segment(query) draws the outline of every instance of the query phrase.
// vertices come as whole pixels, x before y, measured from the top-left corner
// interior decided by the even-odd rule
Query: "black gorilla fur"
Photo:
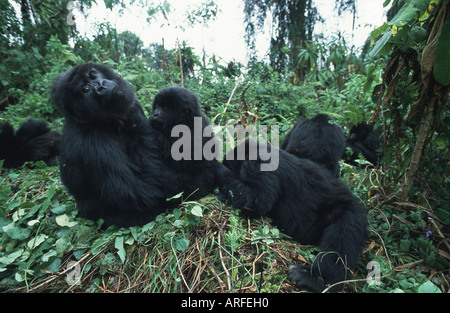
[[[61,135],[58,132],[52,131],[47,122],[40,120],[31,119],[24,122],[15,133],[11,124],[7,123],[0,124],[0,160],[4,159],[3,168],[17,168],[22,166],[25,162],[36,161],[44,161],[47,165],[52,166],[57,165],[57,156],[59,153],[59,148]]]
[[[228,154],[219,170],[220,200],[229,202],[234,208],[241,209],[244,214],[251,217],[269,216],[280,230],[302,244],[317,244],[321,251],[311,266],[303,265],[290,265],[288,275],[298,288],[304,288],[316,292],[324,290],[327,284],[332,284],[346,279],[349,275],[348,271],[354,268],[365,243],[367,223],[367,214],[364,206],[352,193],[343,182],[319,165],[307,159],[298,158],[282,150],[279,150],[279,167],[274,171],[260,171],[260,165],[268,158],[264,154],[265,149],[276,149],[269,146],[262,146],[253,142],[246,142],[245,147],[245,160],[237,160],[239,146]],[[249,148],[258,149],[258,160],[249,160]],[[338,291],[342,285],[338,285],[329,291]],[[230,154],[234,154],[234,160],[230,160]]]
[[[359,159],[359,154],[363,155],[367,161],[371,163],[376,166],[380,159],[380,155],[379,150],[381,146],[380,139],[380,134],[374,130],[373,125],[369,124],[364,120],[356,125],[352,125],[350,129],[348,137],[346,141],[346,145],[352,149],[352,154],[348,155],[345,153],[343,158],[345,162],[354,165],[358,164],[355,160]]]
[[[183,178],[183,184],[184,196],[192,200],[196,200],[213,192],[216,185],[215,178],[218,163],[216,159],[206,160],[203,154],[203,149],[206,143],[212,139],[214,135],[208,136],[204,134],[205,127],[209,126],[210,122],[201,110],[197,96],[183,87],[169,87],[159,91],[155,96],[152,107],[151,125],[154,130],[155,138],[154,138],[166,164],[170,168],[177,171],[179,176]],[[189,142],[191,149],[191,154],[184,159],[176,160],[173,158],[171,149],[176,141],[181,140],[176,137],[172,137],[172,129],[178,125],[188,126],[190,135]],[[194,136],[194,118],[201,120],[201,127],[197,131],[203,135],[198,138]],[[194,148],[201,150],[197,158]],[[174,136],[180,135],[175,133]]]
[[[280,148],[300,158],[304,158],[309,159],[325,167],[335,176],[339,176],[339,162],[345,150],[345,140],[344,133],[341,127],[335,124],[329,123],[332,119],[329,115],[323,114],[319,114],[310,119],[304,118],[299,120],[287,134],[282,141]]]
[[[114,225],[123,226],[142,225],[152,220],[168,207],[176,205],[174,201],[169,202],[165,200],[179,193],[190,194],[198,187],[202,187],[202,192],[194,195],[198,197],[207,193],[215,187],[204,188],[208,183],[213,185],[213,181],[205,179],[203,186],[195,186],[196,179],[190,174],[211,177],[210,172],[205,175],[203,165],[196,171],[197,165],[188,163],[193,167],[185,170],[181,167],[172,168],[163,147],[165,143],[160,130],[153,128],[136,98],[133,88],[111,69],[103,65],[85,64],[75,67],[58,77],[52,88],[52,98],[65,117],[61,146],[60,165],[62,181],[76,200],[80,215],[95,220],[104,218],[104,226]],[[174,107],[173,115],[177,115],[177,103],[183,102],[184,118],[188,119],[197,114],[198,104],[192,97],[184,100],[189,91],[179,92],[175,89],[172,94],[172,98],[161,100]],[[168,124],[174,116],[168,114],[162,121],[162,125]],[[192,114],[188,114],[189,107]]]

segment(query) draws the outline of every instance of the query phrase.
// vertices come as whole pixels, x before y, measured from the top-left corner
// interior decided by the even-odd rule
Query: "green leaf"
[[[369,54],[368,56],[371,57],[371,58],[376,56],[383,48],[392,36],[393,35],[391,31],[390,30],[380,38],[377,42],[372,50]]]
[[[10,202],[7,208],[7,210],[11,211],[12,210],[18,207],[19,207],[20,203],[20,201],[14,201]]]
[[[58,215],[64,213],[66,211],[67,205],[64,204],[64,205],[59,206],[51,209],[51,213],[52,212]]]
[[[192,214],[196,216],[200,217],[204,216],[202,214],[202,208],[199,206],[197,205],[193,207],[191,211],[191,215]]]
[[[411,5],[404,5],[396,15],[389,23],[391,25],[395,25],[399,27],[407,25],[412,19],[418,17],[418,15],[419,9]]]
[[[64,227],[72,227],[78,224],[74,221],[70,222],[69,220],[69,217],[65,214],[63,214],[56,217],[56,222],[59,226]]]
[[[27,222],[27,225],[31,227],[32,226],[40,222],[40,220],[38,219],[33,219],[35,220],[31,220]]]
[[[435,285],[430,281],[428,281],[424,283],[418,288],[418,293],[442,293],[442,291]]]
[[[174,199],[178,199],[182,197],[183,193],[184,192],[182,192],[178,194],[173,196],[174,197],[167,198],[166,201],[168,202]]]
[[[146,224],[142,227],[142,232],[145,232],[149,231],[153,229],[155,225],[155,222],[153,221],[151,222],[150,222]]]
[[[0,263],[5,264],[3,265],[8,265],[13,263],[16,259],[22,255],[24,251],[23,248],[12,253],[6,255],[0,258]]]
[[[27,239],[29,236],[31,232],[28,229],[22,228],[18,226],[14,226],[14,224],[10,225],[5,226],[4,229],[4,231],[6,227],[6,234],[12,238],[12,239],[23,240]]]
[[[119,256],[123,264],[125,262],[126,254],[124,247],[124,240],[123,236],[118,236],[120,237],[116,237],[115,242],[115,248],[118,250],[117,253]]]
[[[45,270],[52,272],[56,272],[58,271],[61,264],[61,259],[59,258],[55,258],[51,264],[50,262],[50,264]]]
[[[57,240],[55,244],[55,248],[56,250],[57,256],[61,257],[63,256],[65,251],[68,246],[69,242],[69,239],[66,237],[62,237]]]
[[[450,58],[448,57],[448,53],[450,50],[450,18],[447,19],[442,28],[442,31],[437,44],[436,49],[436,59],[434,67],[434,75],[437,81],[441,84],[445,86],[450,84]]]
[[[49,252],[45,253],[42,257],[42,261],[44,262],[48,262],[52,257],[56,256],[57,252],[54,250],[50,250]]]
[[[175,219],[179,219],[181,215],[182,211],[180,209],[176,208],[174,209],[172,214],[174,215]]]
[[[43,234],[39,234],[41,235],[38,235],[34,238],[28,241],[27,246],[29,249],[33,249],[37,247],[45,241],[48,237],[48,235]]]
[[[176,227],[179,228],[183,227],[183,223],[184,224],[182,220],[175,220],[173,224],[175,228]]]
[[[92,243],[91,251],[93,255],[95,255],[99,254],[107,243],[111,240],[112,240],[111,235],[106,235],[102,237],[101,237],[94,241],[93,245]]]
[[[179,238],[181,239],[176,240],[175,244],[175,248],[180,251],[183,252],[188,248],[189,244],[189,240],[184,238]]]
[[[388,28],[389,30],[391,26],[389,24],[385,23],[384,24],[371,32],[371,39],[373,39],[377,38],[377,37],[382,35]]]

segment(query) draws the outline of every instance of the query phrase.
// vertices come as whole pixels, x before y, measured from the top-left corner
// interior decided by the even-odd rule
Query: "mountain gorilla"
[[[179,172],[183,172],[184,184],[186,192],[184,196],[189,196],[192,192],[196,193],[189,198],[192,200],[198,199],[212,192],[215,186],[215,175],[218,164],[216,158],[206,159],[203,153],[204,146],[214,137],[212,133],[208,136],[205,132],[205,128],[210,125],[210,122],[201,110],[197,96],[183,87],[168,87],[158,92],[154,99],[152,107],[151,125],[155,132],[155,140],[162,154],[164,161],[168,167]],[[186,142],[180,146],[177,142],[181,140],[182,144],[185,136],[189,136]],[[180,133],[184,135],[179,139],[177,137]],[[176,126],[181,126],[178,132]],[[190,185],[195,188],[189,188]]]
[[[304,288],[316,292],[324,290],[327,284],[333,284],[349,277],[349,270],[354,268],[365,243],[367,222],[367,214],[364,206],[352,193],[343,182],[321,166],[311,160],[299,158],[280,149],[278,169],[271,171],[261,171],[261,165],[268,162],[268,150],[274,155],[273,147],[248,141],[227,154],[218,172],[220,193],[219,199],[230,204],[249,217],[269,216],[280,230],[302,244],[317,244],[321,250],[312,265],[291,265],[288,270],[288,275],[298,288]],[[342,285],[329,289],[333,292],[340,290]],[[246,151],[240,156],[244,147]]]
[[[350,129],[348,137],[346,141],[346,145],[351,148],[352,152],[350,155],[344,154],[343,160],[344,159],[346,163],[353,165],[357,165],[356,159],[359,159],[359,154],[361,154],[365,159],[371,163],[376,166],[380,159],[380,155],[379,150],[381,146],[380,139],[380,134],[373,129],[373,125],[368,124],[365,120],[356,125],[352,125]]]
[[[48,166],[53,166],[57,164],[56,160],[59,153],[59,148],[61,135],[58,132],[52,131],[47,122],[40,120],[29,119],[23,123],[15,133],[11,124],[7,123],[0,124],[0,160],[4,159],[3,168],[16,168],[20,167],[26,162],[43,160]]]
[[[339,162],[345,150],[345,140],[344,133],[341,127],[335,124],[329,123],[332,119],[329,115],[323,114],[319,114],[310,119],[304,118],[299,120],[287,134],[282,141],[280,148],[300,158],[304,158],[309,159],[323,166],[338,178],[339,175]]]
[[[142,225],[150,221],[167,208],[176,204],[165,200],[181,192],[188,196],[200,187],[202,191],[192,197],[196,199],[214,189],[214,183],[210,173],[204,174],[208,167],[203,165],[196,171],[196,165],[189,163],[194,168],[172,167],[162,145],[160,130],[152,127],[136,97],[133,88],[116,73],[105,65],[88,64],[76,66],[57,78],[52,88],[52,98],[65,117],[61,146],[60,164],[61,178],[70,193],[74,196],[80,215],[95,220],[102,218],[105,226],[113,225],[122,226]],[[160,104],[164,107],[174,105],[173,114],[177,114],[179,109],[187,120],[197,113],[198,105],[191,97],[183,99],[189,92],[175,93],[171,99],[164,98]],[[170,114],[160,121],[162,126],[171,118]],[[204,177],[204,181],[190,176],[195,174]],[[199,181],[203,181],[201,186],[195,185]]]

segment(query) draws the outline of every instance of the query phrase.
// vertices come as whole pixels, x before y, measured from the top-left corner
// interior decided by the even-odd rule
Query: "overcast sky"
[[[83,16],[75,11],[77,29],[89,36],[95,34],[94,24],[108,21],[120,31],[129,30],[138,35],[144,41],[145,47],[154,42],[161,43],[164,37],[166,49],[174,48],[178,38],[180,42],[185,41],[194,48],[197,55],[201,55],[202,48],[210,55],[215,54],[226,62],[234,60],[246,63],[247,53],[247,48],[244,41],[244,26],[243,0],[216,0],[220,10],[215,21],[209,21],[208,26],[198,25],[189,28],[185,20],[185,11],[204,0],[167,0],[171,5],[171,11],[168,22],[162,18],[154,20],[149,25],[146,21],[147,13],[136,5],[127,7],[121,15],[118,10],[110,11],[105,8],[102,0]],[[352,15],[347,13],[339,18],[334,9],[335,1],[327,0],[315,0],[319,13],[326,21],[324,25],[317,25],[315,29],[316,33],[324,33],[327,37],[339,31],[346,35],[348,42],[358,47],[363,45],[367,37],[373,29],[383,24],[385,20],[385,11],[382,6],[383,0],[372,1],[364,0],[357,0],[357,7],[358,15],[352,37]],[[257,47],[259,51],[259,58],[263,58],[267,53],[269,47],[270,19],[266,24],[266,34],[260,34],[257,41]]]

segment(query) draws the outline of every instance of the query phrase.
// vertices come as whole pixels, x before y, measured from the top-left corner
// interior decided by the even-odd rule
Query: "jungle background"
[[[372,122],[382,135],[383,155],[380,165],[374,169],[361,159],[360,166],[341,164],[342,178],[367,207],[370,228],[366,246],[356,269],[342,292],[448,292],[450,260],[449,162],[450,130],[449,90],[450,78],[450,25],[448,0],[384,0],[383,6],[390,7],[385,24],[376,26],[361,50],[349,45],[338,32],[331,40],[313,34],[314,25],[321,19],[312,0],[244,0],[246,40],[250,57],[247,64],[221,61],[219,52],[212,56],[197,52],[186,42],[179,42],[175,49],[167,49],[162,41],[145,47],[138,35],[128,32],[118,32],[109,22],[97,26],[94,40],[80,35],[76,23],[68,23],[71,5],[83,11],[92,6],[95,1],[62,1],[9,0],[0,2],[0,122],[10,122],[16,127],[31,117],[48,121],[56,131],[61,131],[64,120],[50,100],[49,89],[56,77],[76,64],[91,62],[106,64],[119,72],[135,89],[139,101],[150,115],[153,96],[163,87],[180,84],[197,94],[207,115],[215,125],[278,125],[283,137],[297,119],[323,113],[331,115],[346,132],[353,123],[365,120]],[[60,181],[58,166],[48,167],[40,161],[17,169],[0,169],[0,292],[269,292],[286,293],[298,292],[286,278],[287,265],[312,262],[318,248],[292,241],[271,224],[269,219],[248,220],[218,201],[215,194],[196,202],[187,202],[142,227],[100,229],[99,223],[76,217],[76,205]],[[274,24],[269,53],[263,61],[256,56],[255,36],[270,11]],[[217,1],[206,1],[187,14],[191,23],[207,23],[218,14]],[[150,25],[155,15],[170,16],[170,1],[141,1],[135,1],[148,13]],[[337,0],[335,10],[356,14],[355,0]],[[125,8],[131,1],[103,0],[107,8]],[[369,278],[379,278],[379,283],[370,283]]]

